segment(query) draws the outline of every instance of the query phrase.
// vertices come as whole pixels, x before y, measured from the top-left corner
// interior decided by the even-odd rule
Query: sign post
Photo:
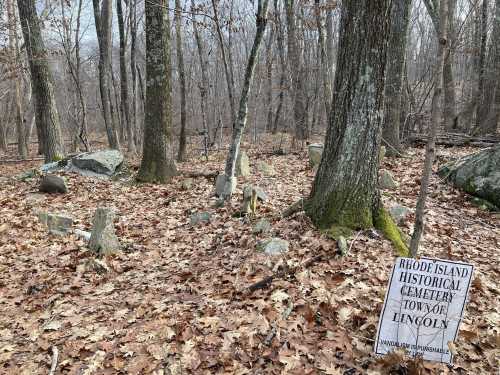
[[[451,363],[453,356],[447,344],[455,341],[463,314],[473,271],[473,265],[460,262],[426,258],[417,259],[397,257],[393,268],[380,319],[375,346],[375,354],[385,354],[399,348],[405,348],[412,355],[422,355],[423,359],[447,363]]]

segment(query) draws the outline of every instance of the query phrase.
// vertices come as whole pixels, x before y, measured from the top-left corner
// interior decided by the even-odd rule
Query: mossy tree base
[[[167,183],[171,181],[173,177],[177,175],[175,164],[166,162],[163,163],[155,161],[151,161],[150,163],[143,163],[136,177],[137,182],[150,183],[155,183],[162,184]]]
[[[403,234],[388,212],[382,207],[379,209],[374,221],[375,228],[381,231],[387,239],[391,241],[397,252],[398,256],[409,257],[410,255],[410,251],[408,247],[403,238]]]

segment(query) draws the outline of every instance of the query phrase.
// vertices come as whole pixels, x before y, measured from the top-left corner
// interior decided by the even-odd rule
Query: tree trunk
[[[179,146],[177,158],[177,161],[181,162],[187,160],[186,149],[186,87],[184,61],[182,47],[181,22],[181,12],[182,10],[180,0],[175,0],[175,12],[176,34],[176,40],[177,62],[179,76],[180,90],[180,103],[181,107],[180,109],[181,125],[179,141]]]
[[[316,226],[322,229],[329,229],[335,226],[357,229],[372,227],[380,209],[377,179],[379,150],[381,138],[385,64],[388,35],[388,25],[391,0],[344,0],[342,4],[337,65],[333,95],[333,105],[325,140],[325,147],[320,165],[314,180],[310,197],[306,205],[306,212]]]
[[[400,117],[402,104],[403,86],[403,75],[405,63],[407,36],[411,6],[411,0],[403,0],[401,1],[394,1],[392,5],[392,12],[390,30],[390,36],[387,56],[386,79],[384,94],[384,105],[383,142],[387,147],[387,155],[392,156],[397,156],[401,154],[400,131]]]
[[[164,0],[150,0],[145,3],[146,35],[146,93],[143,156],[137,179],[144,182],[166,183],[177,174],[175,163],[172,156],[171,142],[172,134],[171,72],[170,41],[170,30],[167,12],[168,1]]]
[[[285,88],[286,80],[287,66],[285,57],[284,44],[284,36],[283,25],[281,21],[280,12],[278,5],[278,0],[274,0],[274,7],[276,23],[277,31],[277,38],[278,52],[280,61],[281,69],[280,77],[279,86],[280,91],[278,97],[278,102],[275,114],[273,123],[272,134],[276,134],[278,130],[281,112],[283,107]]]
[[[102,0],[101,8],[99,5],[99,0],[93,0],[93,4],[95,24],[99,48],[99,61],[98,65],[99,75],[99,84],[103,117],[107,134],[109,146],[114,149],[120,149],[119,140],[116,127],[112,117],[111,110],[110,83],[111,43],[112,9],[112,0]]]
[[[328,117],[330,110],[329,111],[331,97],[330,80],[328,66],[328,58],[326,50],[326,45],[324,33],[324,29],[322,25],[321,15],[320,0],[315,0],[315,11],[316,25],[318,32],[318,46],[320,58],[320,69],[318,73],[321,73],[321,81],[323,85],[323,103],[325,110],[326,116]]]
[[[447,19],[448,28],[447,32],[450,40],[450,47],[445,57],[443,72],[444,103],[444,109],[443,113],[444,119],[444,126],[447,131],[451,131],[456,128],[456,101],[455,82],[453,69],[454,51],[456,42],[455,27],[455,13],[457,0],[449,0],[447,13],[448,21]]]
[[[46,163],[64,158],[64,149],[59,117],[54,96],[52,78],[47,59],[47,51],[43,42],[39,20],[37,16],[35,4],[35,0],[18,0],[17,2],[22,29],[30,67],[32,88],[35,99],[35,113],[37,126],[40,130],[40,134],[43,145],[43,149]]]
[[[303,79],[302,58],[302,54],[298,44],[296,25],[295,4],[295,0],[285,0],[288,37],[288,50],[292,79],[294,102],[294,114],[295,132],[294,137],[296,140],[303,141],[309,138],[309,131],[307,121],[305,89]]]
[[[128,78],[126,64],[126,44],[124,24],[123,11],[121,0],[116,0],[119,35],[120,63],[120,89],[122,121],[122,128],[125,128],[127,132],[127,148],[130,153],[135,153],[134,133],[133,135],[134,128],[130,118],[129,94],[128,87]]]
[[[266,132],[270,132],[272,128],[273,118],[273,99],[272,95],[273,87],[273,74],[272,76],[274,56],[272,49],[274,37],[274,27],[271,26],[269,33],[269,39],[266,48],[266,68],[267,88],[266,103],[267,109]]]
[[[426,153],[423,170],[419,195],[416,208],[415,217],[416,215],[414,230],[411,240],[410,247],[411,254],[414,258],[418,251],[421,236],[423,232],[425,207],[431,173],[435,155],[435,140],[440,121],[440,116],[439,105],[441,94],[443,90],[444,78],[443,73],[446,56],[448,46],[447,33],[450,29],[447,26],[450,0],[440,0],[440,24],[439,33],[436,33],[438,41],[437,60],[436,70],[434,74],[434,92],[432,100],[432,121],[429,138],[426,148]]]
[[[21,63],[21,58],[19,50],[19,44],[17,30],[17,19],[14,8],[13,0],[7,0],[7,8],[9,31],[9,57],[11,73],[15,75],[13,84],[14,90],[15,117],[18,146],[18,152],[20,159],[26,159],[28,155],[28,144],[26,140],[26,134],[22,98],[22,84],[21,69],[16,65]]]
[[[249,93],[252,82],[261,44],[267,23],[267,16],[268,0],[258,0],[258,10],[256,16],[256,32],[247,64],[240,98],[237,122],[234,124],[230,148],[226,159],[225,172],[222,178],[224,178],[224,186],[223,191],[219,192],[222,198],[226,200],[231,198],[232,192],[232,184],[235,174],[236,161],[239,153],[240,145],[247,118]]]

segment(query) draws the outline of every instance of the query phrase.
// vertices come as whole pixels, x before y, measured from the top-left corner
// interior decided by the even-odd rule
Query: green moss
[[[53,162],[58,162],[63,160],[64,158],[64,156],[60,154],[56,154],[52,159]]]
[[[395,223],[388,212],[384,208],[380,208],[375,218],[375,227],[383,233],[387,239],[391,241],[397,252],[399,256],[407,257],[411,255],[408,247],[403,238],[402,232]]]
[[[344,226],[334,225],[328,229],[323,231],[327,236],[335,240],[339,240],[340,237],[348,238],[352,236],[353,232],[354,231],[350,228]]]

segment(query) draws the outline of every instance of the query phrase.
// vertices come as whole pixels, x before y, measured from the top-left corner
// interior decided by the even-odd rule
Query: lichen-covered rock
[[[260,188],[256,186],[248,185],[246,185],[243,190],[244,199],[245,198],[251,198],[252,194],[252,190],[256,190],[255,191],[257,198],[263,202],[267,200],[268,198],[267,194]]]
[[[342,236],[339,236],[337,243],[338,249],[340,254],[343,256],[347,255],[348,251],[348,246],[346,238]]]
[[[313,168],[319,165],[321,160],[323,151],[324,149],[324,145],[322,144],[310,144],[308,147],[309,165],[312,169]]]
[[[273,238],[258,242],[257,249],[263,252],[268,255],[279,255],[288,251],[289,249],[289,242],[279,238]]]
[[[115,233],[114,224],[115,212],[109,208],[97,208],[94,217],[93,226],[89,243],[89,248],[100,256],[112,254],[120,250],[120,246],[119,241]]]
[[[455,186],[470,194],[486,200],[500,208],[500,145],[469,155],[447,164],[439,169],[438,174],[450,182]]]
[[[73,224],[73,218],[68,215],[64,214],[56,214],[44,212],[39,212],[38,215],[39,221],[43,224],[47,226],[49,233],[58,235],[62,235],[67,233],[70,231]]]
[[[237,177],[241,176],[245,177],[250,175],[250,171],[249,158],[245,151],[240,151],[236,163],[236,169],[235,173]]]
[[[185,178],[181,183],[181,189],[184,190],[190,190],[192,187],[193,183],[193,179],[191,178]]]
[[[81,154],[74,157],[70,160],[73,166],[82,170],[87,170],[99,174],[110,176],[114,174],[119,166],[123,163],[124,158],[122,153],[117,150],[104,150],[95,152]]]
[[[380,189],[385,190],[391,190],[395,189],[399,186],[398,185],[395,181],[391,173],[387,170],[384,169],[380,171],[379,180],[379,185]]]
[[[40,193],[41,192],[54,194],[52,193],[67,193],[68,189],[65,181],[62,177],[54,175],[46,175],[42,177],[39,188]]]

